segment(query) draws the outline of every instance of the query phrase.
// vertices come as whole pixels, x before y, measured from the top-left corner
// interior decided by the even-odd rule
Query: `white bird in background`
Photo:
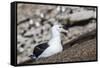
[[[63,48],[62,44],[61,43],[61,37],[60,32],[66,32],[68,31],[64,30],[60,24],[54,24],[54,25],[51,29],[52,34],[52,38],[46,43],[43,43],[38,45],[34,48],[33,53],[33,54],[29,56],[33,59],[41,58],[46,57],[47,57],[51,56],[60,52],[62,52]]]

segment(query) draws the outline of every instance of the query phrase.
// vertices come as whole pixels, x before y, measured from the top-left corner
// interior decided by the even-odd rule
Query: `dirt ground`
[[[96,51],[96,37],[93,37],[95,38],[84,40],[83,39],[80,43],[76,43],[70,47],[66,48],[65,47],[63,52],[62,52],[47,58],[42,58],[35,61],[30,60],[32,61],[28,61],[25,63],[23,64],[39,64],[43,63],[41,64],[48,63],[54,63],[69,62],[84,61],[93,61],[97,60],[97,58],[96,54],[97,56]],[[66,44],[65,46],[67,46]]]

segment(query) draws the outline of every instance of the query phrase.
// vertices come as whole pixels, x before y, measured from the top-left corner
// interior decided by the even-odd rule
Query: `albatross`
[[[28,57],[31,57],[32,59],[45,58],[43,57],[48,57],[63,51],[63,47],[61,41],[61,32],[63,32],[67,33],[69,32],[63,29],[61,24],[54,24],[52,28],[51,29],[52,36],[50,40],[48,42],[40,44],[34,47],[33,54]]]

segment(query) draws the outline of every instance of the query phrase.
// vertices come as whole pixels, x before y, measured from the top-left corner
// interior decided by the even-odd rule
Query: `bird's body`
[[[35,58],[39,58],[48,57],[53,55],[62,51],[63,49],[61,42],[60,30],[58,29],[60,29],[60,25],[54,25],[51,30],[52,32],[52,38],[46,43],[40,44],[35,47],[33,51],[33,55],[30,57]]]
[[[46,57],[48,57],[60,52],[64,49],[63,48],[60,41],[60,44],[58,38],[56,38],[51,40],[48,42],[49,47],[37,58]]]

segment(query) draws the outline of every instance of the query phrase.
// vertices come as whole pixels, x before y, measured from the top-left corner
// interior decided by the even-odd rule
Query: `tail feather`
[[[32,60],[36,60],[36,56],[35,55],[31,55],[29,56]]]

